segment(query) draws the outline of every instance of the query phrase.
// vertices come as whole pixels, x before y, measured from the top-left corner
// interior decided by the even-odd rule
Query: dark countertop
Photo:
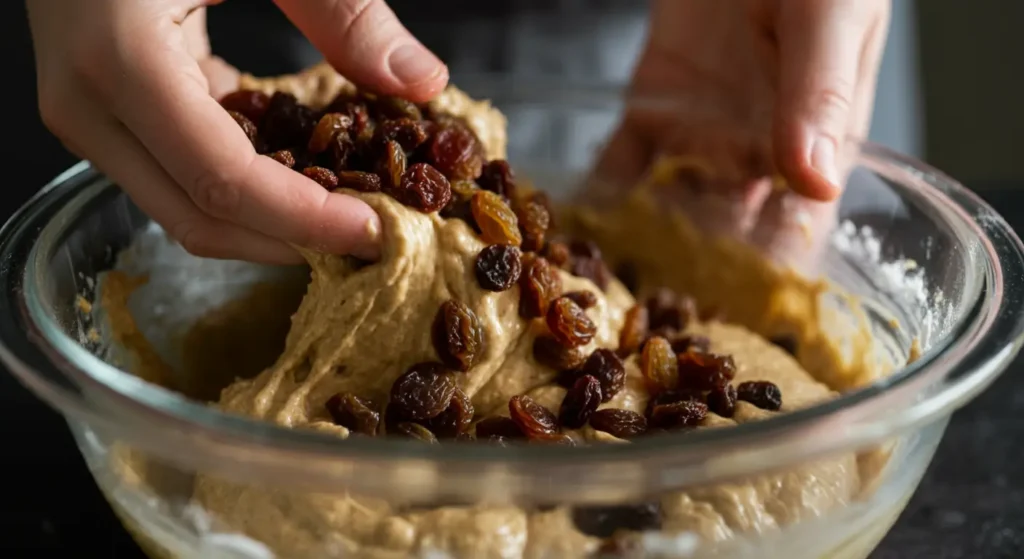
[[[1024,358],[1018,358],[997,382],[975,401],[954,415],[936,457],[911,503],[873,556],[877,559],[935,559],[1024,557],[1024,455],[1020,441],[1024,441],[1024,416],[1018,412],[1024,405]],[[6,510],[15,512],[0,530],[0,547],[38,555],[50,551],[84,557],[134,558],[143,556],[118,523],[88,473],[61,418],[38,401],[8,375],[0,373],[0,431],[5,442],[9,481],[3,500]],[[1017,230],[1024,230],[1024,183],[1016,189],[986,189],[982,193]]]

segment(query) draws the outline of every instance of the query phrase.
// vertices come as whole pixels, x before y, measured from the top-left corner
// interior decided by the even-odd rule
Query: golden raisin
[[[561,279],[556,269],[549,264],[547,260],[542,257],[534,257],[523,260],[523,269],[519,279],[520,291],[520,315],[524,318],[530,319],[546,315],[551,302],[562,292]]]
[[[352,120],[349,116],[338,113],[327,113],[320,118],[310,137],[308,144],[309,153],[318,154],[327,150],[337,135],[347,130],[352,124]]]
[[[474,193],[471,202],[471,211],[476,224],[480,230],[482,240],[489,244],[504,244],[516,246],[521,246],[522,238],[518,228],[518,222],[516,216],[501,197],[489,191],[481,190]]]
[[[546,234],[549,228],[551,216],[546,201],[546,196],[542,193],[538,192],[514,203],[514,208],[522,238],[522,247],[524,251],[540,251],[544,246]]]
[[[562,296],[556,299],[549,307],[546,317],[547,324],[554,338],[565,346],[574,347],[585,345],[591,341],[597,329],[593,321],[586,315],[585,311],[570,298]]]
[[[670,343],[663,337],[654,337],[645,344],[640,359],[640,368],[650,392],[655,393],[676,387],[678,383],[678,361],[676,355],[672,350]]]
[[[432,327],[432,337],[433,345],[442,363],[456,370],[469,371],[479,360],[485,351],[484,332],[479,320],[474,312],[464,303],[451,299],[442,304],[435,316]]]
[[[576,369],[583,364],[587,357],[581,348],[575,347],[567,347],[550,335],[543,335],[536,337],[533,346],[533,356],[538,363],[559,371]]]
[[[618,354],[624,358],[636,352],[647,337],[648,333],[648,312],[646,307],[638,304],[633,306],[626,312],[622,329],[620,332]]]
[[[393,188],[399,185],[406,170],[407,162],[406,155],[402,148],[396,140],[389,140],[385,144],[377,164],[377,173],[384,181],[386,188]]]

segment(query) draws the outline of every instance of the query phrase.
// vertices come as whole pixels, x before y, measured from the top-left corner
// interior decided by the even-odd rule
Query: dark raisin
[[[702,400],[702,393],[698,391],[674,389],[661,392],[654,395],[648,400],[645,410],[645,416],[650,417],[654,408],[661,405],[672,404],[689,400]]]
[[[671,343],[673,351],[679,354],[689,351],[702,352],[709,352],[711,343],[708,337],[700,335],[685,335],[673,339]]]
[[[608,408],[594,412],[590,417],[589,424],[595,430],[604,432],[621,439],[629,439],[644,434],[647,429],[647,421],[641,414],[625,409]]]
[[[603,257],[599,247],[595,242],[588,240],[577,239],[572,241],[569,246],[572,255],[587,258],[593,258],[600,259]]]
[[[511,418],[500,416],[491,416],[483,419],[477,423],[475,428],[477,438],[481,439],[493,437],[501,437],[505,439],[514,439],[524,437],[523,433],[515,422]]]
[[[600,382],[594,376],[584,375],[577,379],[572,388],[568,390],[561,404],[559,411],[559,421],[562,426],[574,429],[580,428],[587,424],[591,416],[598,408],[602,399]]]
[[[484,332],[479,320],[474,312],[464,303],[451,299],[442,304],[435,316],[432,326],[432,342],[441,362],[453,369],[464,372],[468,371],[479,361],[485,350]]]
[[[422,113],[415,103],[399,97],[391,96],[379,96],[373,106],[376,112],[384,118],[393,119],[405,118],[417,121],[422,120]]]
[[[576,444],[574,439],[567,435],[562,433],[553,433],[549,434],[543,434],[533,437],[528,440],[529,444],[559,445],[562,446],[575,446]]]
[[[448,178],[453,179],[475,179],[480,177],[483,165],[482,149],[476,137],[468,128],[461,126],[445,126],[438,129],[429,143],[427,151],[427,160]]]
[[[508,162],[504,160],[497,159],[489,162],[483,167],[482,172],[478,181],[481,187],[497,194],[507,199],[513,199],[515,196],[515,184],[514,173]]]
[[[270,99],[266,94],[260,91],[250,90],[238,90],[228,94],[220,100],[220,104],[225,110],[232,111],[243,114],[252,122],[257,123],[261,121],[269,105]]]
[[[372,403],[351,393],[343,393],[333,396],[327,400],[325,407],[331,416],[335,424],[345,427],[351,431],[366,435],[372,435],[376,434],[381,415],[374,408]]]
[[[670,429],[681,429],[697,427],[707,417],[708,406],[702,402],[690,399],[674,403],[654,406],[649,417],[649,424],[651,428]]]
[[[406,155],[402,148],[397,141],[389,140],[384,145],[378,160],[376,168],[376,172],[383,180],[385,188],[392,189],[400,185],[402,178],[406,172],[407,162]]]
[[[615,269],[614,274],[625,287],[632,293],[637,293],[640,283],[639,272],[636,266],[633,262],[626,261],[619,264]]]
[[[286,150],[280,150],[269,154],[268,156],[281,164],[289,168],[294,168],[296,163],[293,153],[289,150],[285,149]]]
[[[376,174],[359,171],[341,171],[337,174],[339,187],[352,189],[363,192],[376,192],[380,191],[382,186],[380,177]]]
[[[472,215],[471,204],[472,195],[479,189],[475,182],[468,180],[457,180],[451,182],[452,197],[448,204],[441,210],[440,216],[451,219],[461,219],[471,226],[478,234],[479,232]]]
[[[709,392],[707,396],[707,403],[710,411],[715,413],[720,416],[728,418],[734,415],[737,398],[737,390],[731,383],[725,385],[716,387]]]
[[[524,254],[523,261],[523,269],[519,279],[520,291],[520,314],[523,318],[530,319],[546,315],[548,309],[551,303],[561,292],[562,288],[561,279],[556,269],[549,264],[547,260],[542,257],[535,257],[527,258]]]
[[[370,139],[375,132],[375,128],[365,105],[359,103],[351,105],[348,109],[348,114],[353,119],[352,134],[353,139],[366,141]]]
[[[590,355],[580,369],[580,373],[596,377],[601,383],[603,402],[608,402],[623,389],[625,382],[625,368],[623,362],[612,350],[605,348],[599,348]]]
[[[438,444],[438,439],[429,429],[422,425],[411,422],[401,422],[396,425],[393,431],[396,436],[407,438],[431,444]]]
[[[524,251],[539,251],[544,247],[545,237],[550,226],[551,216],[546,197],[543,193],[538,192],[514,203],[513,208],[518,220],[518,224],[522,237],[522,247]]]
[[[783,335],[770,338],[771,343],[779,347],[791,355],[796,357],[797,349],[797,341],[795,336],[789,335]]]
[[[444,366],[438,363],[426,362],[414,365],[398,378],[392,386],[389,408],[395,408],[395,413],[410,420],[417,421],[432,418],[444,411],[449,405],[456,386],[453,376]]]
[[[451,190],[448,180],[439,172],[428,164],[422,163],[415,163],[408,168],[402,178],[398,187],[388,189],[388,193],[401,203],[424,213],[436,212],[445,207],[451,197]]]
[[[283,92],[276,92],[271,98],[261,123],[260,128],[261,133],[268,142],[269,149],[274,151],[292,146],[306,146],[318,120],[314,111],[308,107],[299,104],[293,95]]]
[[[599,258],[579,256],[570,257],[569,270],[573,275],[591,280],[594,284],[602,290],[606,289],[611,278],[611,274],[604,262]]]
[[[250,118],[239,112],[233,111],[228,111],[228,113],[240,127],[254,147],[257,145],[257,128]]]
[[[669,343],[664,337],[654,337],[645,344],[640,359],[640,368],[646,382],[649,392],[656,393],[677,387],[678,381],[678,360]]]
[[[332,171],[322,167],[313,166],[303,169],[303,174],[307,177],[313,180],[325,188],[331,190],[336,189],[339,183],[337,175]]]
[[[688,315],[689,307],[692,303],[692,299],[681,297],[673,291],[667,288],[660,288],[645,301],[649,314],[649,323],[652,330],[665,327],[680,331],[685,328],[689,319],[693,315]]]
[[[592,291],[586,290],[578,290],[580,291],[567,292],[563,296],[568,298],[584,309],[589,309],[594,307],[598,302],[598,298]]]
[[[583,356],[581,364],[579,367],[562,369],[556,377],[554,382],[567,390],[571,388],[579,377],[584,375],[583,374],[580,369],[586,361],[586,356]],[[580,348],[564,348],[580,351]],[[552,342],[559,343],[552,338],[551,338]],[[545,338],[542,336],[537,339]],[[536,344],[534,349],[536,353]]]
[[[338,113],[327,113],[321,117],[313,131],[308,142],[308,151],[314,154],[318,154],[327,150],[338,135],[352,126],[352,120],[349,116]]]
[[[771,411],[778,411],[782,405],[782,396],[779,387],[774,383],[767,381],[748,381],[739,384],[736,390],[738,400],[745,401],[750,403],[759,408]]]
[[[551,333],[559,342],[568,347],[576,347],[585,345],[591,341],[597,329],[594,323],[580,306],[571,299],[566,297],[559,297],[552,302],[546,314],[546,322]]]
[[[349,169],[351,163],[356,159],[356,147],[347,131],[341,131],[333,137],[329,144],[327,151],[324,157],[326,161],[336,172],[340,172]]]
[[[530,439],[541,438],[548,438],[557,433],[557,418],[552,412],[526,395],[516,395],[511,398],[509,402],[510,417],[524,434]]]
[[[472,421],[475,410],[468,396],[460,388],[456,387],[448,407],[440,414],[422,423],[439,438],[455,438],[466,433]]]
[[[561,268],[567,265],[571,257],[568,245],[558,241],[551,241],[546,244],[542,254],[555,266]]]
[[[506,245],[498,244],[488,246],[481,250],[476,259],[474,268],[476,277],[479,284],[483,289],[494,292],[501,292],[510,289],[518,280],[522,272],[521,253],[517,247]]]
[[[578,368],[584,363],[586,356],[581,348],[565,346],[553,337],[549,335],[541,335],[536,338],[533,345],[533,356],[538,363],[559,371],[564,371]]]
[[[585,534],[601,538],[607,538],[621,530],[637,531],[641,532],[660,529],[662,521],[660,504],[656,502],[651,502],[636,505],[598,506],[579,506],[573,508],[572,517],[576,528]]]
[[[618,354],[624,358],[638,351],[641,345],[648,335],[648,312],[646,307],[641,305],[635,305],[626,312],[623,324],[619,337],[619,341]]]
[[[684,388],[703,391],[710,390],[717,386],[723,386],[735,376],[735,364],[731,356],[701,352],[689,351],[678,356],[679,387]]]
[[[405,151],[410,152],[414,150],[426,141],[428,137],[425,125],[421,122],[413,120],[409,118],[394,119],[386,120],[378,126],[376,133],[380,135],[383,140],[393,140],[398,142]]]
[[[482,240],[489,244],[504,244],[519,246],[522,242],[522,237],[518,228],[518,222],[515,214],[500,196],[486,190],[477,190],[471,200],[471,209],[474,220],[481,233]]]

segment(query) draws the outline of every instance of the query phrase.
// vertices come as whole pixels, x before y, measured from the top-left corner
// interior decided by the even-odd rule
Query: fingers
[[[210,95],[207,82],[195,61],[181,50],[159,47],[168,40],[154,40],[150,32],[122,37],[114,52],[110,71],[104,76],[106,99],[117,117],[123,122],[200,209],[221,221],[231,222],[270,237],[325,252],[355,255],[371,261],[379,257],[379,218],[368,205],[352,197],[328,192],[314,182],[266,157],[258,156],[240,128]]]
[[[878,18],[880,1],[872,0],[788,0],[779,2],[777,33],[779,53],[779,77],[773,136],[775,145],[776,163],[795,191],[810,198],[825,201],[835,199],[840,194],[842,179],[837,162],[844,147],[860,79],[861,59],[866,38]]]
[[[100,107],[79,105],[62,110],[52,118],[60,123],[61,135],[73,138],[88,135],[88,148],[78,154],[88,159],[124,189],[143,211],[163,227],[166,232],[192,254],[203,257],[237,259],[268,264],[294,264],[302,261],[301,256],[290,246],[278,240],[211,218],[200,211],[137,140],[113,117],[105,116]],[[80,101],[85,97],[72,95]]]
[[[427,101],[439,93],[447,83],[448,71],[445,65],[410,34],[383,0],[276,0],[277,5],[304,33],[333,66],[343,75],[360,85],[381,93],[403,96],[417,102]]]

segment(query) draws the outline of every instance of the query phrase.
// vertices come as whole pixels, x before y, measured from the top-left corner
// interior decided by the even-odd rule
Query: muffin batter
[[[487,350],[470,371],[456,374],[459,386],[471,399],[478,418],[507,412],[509,397],[525,393],[555,411],[566,392],[554,380],[558,372],[535,361],[532,341],[545,330],[541,319],[525,320],[519,316],[519,288],[496,293],[482,289],[473,275],[474,258],[487,245],[464,221],[418,212],[384,194],[351,192],[375,209],[381,218],[383,246],[381,261],[364,267],[346,258],[302,251],[312,270],[308,290],[292,320],[283,352],[273,365],[252,378],[236,380],[221,391],[217,408],[293,428],[318,429],[345,439],[348,430],[333,423],[323,404],[333,395],[347,391],[383,403],[394,380],[413,363],[438,360],[431,339],[431,323],[440,304],[453,298],[467,305],[479,317]],[[687,332],[709,337],[712,352],[731,355],[736,363],[735,383],[765,379],[781,387],[784,413],[836,396],[837,390],[867,382],[881,373],[875,363],[865,358],[871,340],[862,332],[848,339],[856,360],[844,360],[821,329],[820,297],[825,287],[772,267],[751,250],[730,242],[706,240],[680,216],[659,210],[650,191],[663,181],[656,175],[614,209],[570,209],[560,219],[560,228],[597,240],[610,265],[627,261],[639,271],[641,294],[660,284],[694,295],[701,303],[723,310],[729,320],[692,321]],[[432,510],[401,510],[381,501],[346,495],[310,494],[237,484],[199,475],[192,496],[228,530],[246,533],[286,557],[350,554],[361,557],[402,557],[428,551],[443,551],[459,557],[578,557],[596,551],[602,540],[578,531],[567,507],[538,511],[509,507],[444,507]],[[724,542],[743,532],[762,532],[825,513],[850,502],[876,474],[877,465],[861,470],[853,453],[747,481],[661,496],[663,532],[696,534],[708,542]],[[586,312],[598,328],[586,350],[617,347],[625,313],[637,301],[617,279],[602,290],[588,280],[559,270],[564,291],[588,290],[596,295],[597,303]],[[484,144],[489,158],[505,157],[504,117],[485,102],[474,102],[451,86],[434,104],[440,109],[465,118]],[[299,76],[264,81],[244,76],[240,88],[290,91],[312,106],[322,106],[348,85],[324,65]],[[648,400],[635,354],[626,360],[626,387],[603,406],[643,412]],[[774,413],[740,401],[732,419],[709,414],[701,427],[721,427],[762,419]],[[624,442],[586,427],[569,433],[577,441]],[[766,339],[780,334],[800,341],[796,358]]]

